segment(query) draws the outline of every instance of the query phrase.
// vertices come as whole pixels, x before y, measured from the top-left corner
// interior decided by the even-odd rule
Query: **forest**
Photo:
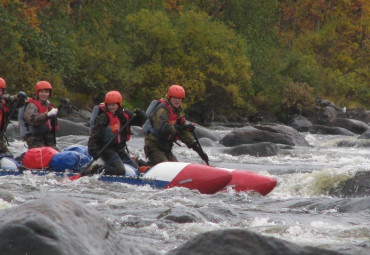
[[[69,98],[74,105],[87,109],[100,102],[107,91],[118,90],[123,94],[125,107],[145,109],[153,99],[164,97],[170,84],[181,84],[186,90],[185,108],[196,119],[204,119],[211,114],[228,116],[231,120],[249,116],[259,112],[274,114],[283,120],[294,114],[299,114],[313,106],[316,98],[324,98],[332,101],[338,106],[370,108],[369,35],[370,1],[362,0],[155,0],[2,0],[0,11],[0,76],[6,80],[8,93],[25,92],[32,97],[35,83],[40,80],[49,80],[53,87],[53,99],[56,106],[59,97]]]

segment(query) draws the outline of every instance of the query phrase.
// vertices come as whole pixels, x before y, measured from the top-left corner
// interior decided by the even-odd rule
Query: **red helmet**
[[[167,97],[168,101],[171,97],[174,97],[184,99],[185,97],[185,91],[183,87],[179,85],[171,85],[168,90]]]
[[[6,81],[2,78],[0,76],[0,89],[5,89],[6,87]]]
[[[120,93],[121,92],[115,91],[111,91],[107,93],[105,97],[105,104],[111,104],[118,103],[121,108],[122,106],[122,97]]]
[[[37,97],[38,95],[40,90],[44,90],[49,89],[50,91],[50,95],[51,97],[52,88],[51,84],[49,82],[45,81],[39,81],[38,83],[37,81],[35,88],[35,93]]]

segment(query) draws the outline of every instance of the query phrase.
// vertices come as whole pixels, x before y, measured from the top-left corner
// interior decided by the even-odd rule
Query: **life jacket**
[[[44,134],[53,131],[53,127],[52,120],[48,119],[45,124],[40,126],[36,127],[31,126],[24,121],[24,112],[26,107],[29,103],[33,103],[38,108],[38,112],[39,114],[46,113],[55,107],[47,101],[47,104],[43,105],[36,99],[31,98],[26,102],[25,106],[21,107],[18,114],[18,119],[21,135],[23,137],[30,135]],[[59,128],[56,122],[55,124],[55,131],[58,131]]]
[[[147,119],[143,126],[143,130],[145,134],[149,134],[150,133],[155,135],[161,139],[162,138],[159,133],[154,127],[152,119],[155,113],[159,108],[164,106],[169,112],[169,124],[172,125],[176,124],[181,124],[181,125],[185,123],[185,118],[183,117],[180,118],[180,123],[177,123],[178,119],[178,116],[174,111],[171,105],[164,99],[160,99],[158,100],[153,100],[146,111]],[[174,137],[174,141],[178,140],[178,136]]]
[[[2,131],[4,126],[8,119],[9,111],[9,110],[6,105],[5,102],[6,101],[2,98],[0,102],[0,132]]]
[[[97,106],[94,107],[93,110],[90,121],[90,132],[92,131],[93,125],[94,127],[96,117],[102,112],[106,114],[109,119],[109,123],[106,130],[104,134],[104,142],[105,142],[109,141],[111,137],[115,135],[120,130],[123,125],[117,114],[114,114],[108,111],[104,103],[102,103]],[[125,135],[124,137],[122,132],[116,136],[115,141],[115,143],[119,144],[126,141],[130,140],[131,134],[131,130],[130,125],[127,125]],[[123,110],[123,115],[127,123],[128,120],[129,122],[130,116],[127,112]]]

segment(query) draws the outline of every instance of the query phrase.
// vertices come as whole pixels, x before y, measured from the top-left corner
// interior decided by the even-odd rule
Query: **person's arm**
[[[36,105],[32,103],[28,103],[26,107],[24,113],[24,119],[27,124],[34,127],[40,126],[46,123],[48,119],[47,113],[39,113]]]
[[[176,135],[177,131],[176,127],[175,129],[175,124],[170,124],[169,121],[169,111],[163,108],[159,108],[152,118],[154,128],[155,128],[161,137],[170,139],[172,137]]]
[[[133,114],[134,118],[132,122],[131,123],[132,126],[142,126],[145,122],[147,118],[146,114],[145,113],[145,112],[138,108],[136,108],[135,110],[134,108]],[[131,115],[130,117],[132,117]]]
[[[104,145],[103,144],[105,130],[109,123],[109,120],[105,113],[100,113],[96,118],[96,120],[93,128],[88,141],[88,150],[90,155],[95,159],[97,159],[100,155],[97,154]]]

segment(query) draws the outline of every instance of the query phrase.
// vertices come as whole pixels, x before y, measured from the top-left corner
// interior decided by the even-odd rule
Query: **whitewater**
[[[5,191],[0,193],[0,210],[17,206],[38,199],[46,194],[63,195],[74,198],[97,212],[109,222],[120,237],[128,242],[146,246],[153,250],[164,254],[200,234],[211,230],[230,229],[243,229],[289,241],[301,245],[306,245],[328,249],[347,254],[369,255],[370,243],[370,198],[356,193],[355,186],[352,195],[333,192],[339,184],[354,177],[358,173],[370,173],[370,144],[368,140],[358,141],[357,137],[303,133],[310,146],[306,147],[297,146],[278,155],[267,157],[256,157],[247,155],[233,156],[223,152],[225,147],[218,143],[201,138],[200,141],[213,166],[249,170],[276,178],[278,182],[277,187],[267,196],[245,192],[237,193],[231,190],[208,195],[183,188],[176,188],[160,190],[145,186],[136,186],[120,183],[99,182],[97,176],[84,177],[74,181],[58,178],[51,174],[46,176],[37,176],[27,173],[22,176],[0,176],[0,190]],[[180,161],[204,164],[195,152],[184,146],[174,146],[174,153]],[[88,136],[64,136],[57,139],[58,147],[62,149],[74,144],[86,145]],[[143,145],[144,139],[139,135],[134,135],[128,143],[130,153],[144,159]],[[26,151],[25,143],[16,139],[9,147],[16,156]],[[233,129],[219,126],[207,130],[222,137]],[[172,217],[167,217],[170,210]]]

